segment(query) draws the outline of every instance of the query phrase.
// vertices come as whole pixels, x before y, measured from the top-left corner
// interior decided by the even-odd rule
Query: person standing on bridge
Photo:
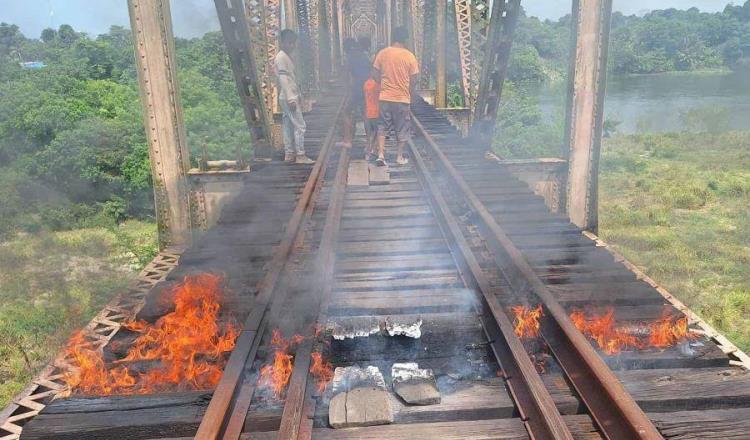
[[[403,155],[404,147],[411,137],[411,112],[410,108],[412,92],[416,86],[419,67],[417,60],[413,53],[406,48],[409,33],[405,27],[398,27],[393,30],[391,38],[391,46],[380,51],[375,58],[373,65],[373,76],[379,80],[381,89],[379,97],[380,103],[380,121],[378,133],[378,155],[377,164],[381,166],[386,165],[384,152],[386,133],[394,132],[397,144],[397,162],[400,166],[409,162]]]
[[[294,162],[298,164],[311,164],[315,162],[306,156],[304,146],[306,126],[302,111],[302,98],[296,78],[295,66],[291,58],[291,54],[295,50],[297,39],[296,33],[288,28],[280,32],[279,41],[280,49],[275,58],[274,63],[277,80],[279,104],[282,111],[282,123],[283,139],[285,150],[285,162]]]

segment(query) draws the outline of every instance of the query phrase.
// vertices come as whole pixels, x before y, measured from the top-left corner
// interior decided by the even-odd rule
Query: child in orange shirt
[[[367,137],[367,145],[365,148],[365,160],[370,161],[376,157],[376,151],[378,143],[378,127],[380,114],[379,109],[380,84],[371,76],[364,84],[363,88],[365,99],[365,120],[364,124]]]

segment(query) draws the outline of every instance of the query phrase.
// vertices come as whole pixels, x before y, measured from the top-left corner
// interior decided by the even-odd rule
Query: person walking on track
[[[377,164],[381,166],[386,165],[384,152],[386,133],[394,133],[397,145],[397,162],[400,166],[409,162],[403,155],[403,151],[406,144],[411,138],[411,112],[410,108],[412,92],[416,86],[419,67],[417,60],[413,53],[406,48],[409,32],[404,26],[393,29],[391,40],[392,44],[378,53],[373,63],[374,75],[380,81],[380,121],[378,133],[378,139],[379,147]]]
[[[306,126],[302,111],[302,99],[296,79],[295,66],[290,56],[295,49],[298,35],[293,31],[285,28],[280,34],[279,39],[280,49],[275,58],[274,63],[277,80],[279,104],[282,111],[282,121],[283,139],[285,150],[285,162],[294,162],[298,164],[311,164],[315,162],[306,156],[304,147]]]
[[[350,96],[348,102],[348,107],[345,112],[343,124],[343,140],[337,143],[338,147],[350,148],[355,134],[357,121],[363,120],[364,108],[364,95],[363,88],[364,84],[370,76],[372,63],[369,57],[369,53],[371,49],[371,41],[369,37],[365,36],[360,36],[356,41],[349,39],[345,40],[344,44],[346,52],[346,69],[348,72],[348,83],[350,87]]]

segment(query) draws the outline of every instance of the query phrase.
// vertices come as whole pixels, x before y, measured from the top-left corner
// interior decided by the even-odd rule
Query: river
[[[624,133],[681,131],[687,129],[683,116],[684,112],[694,110],[700,115],[700,111],[720,113],[720,119],[729,119],[722,124],[731,129],[750,130],[750,72],[743,73],[675,73],[650,75],[610,76],[608,82],[605,109],[605,118],[620,122],[617,131]],[[546,86],[539,89],[540,104],[545,115],[551,119],[562,113],[562,88],[558,85],[553,87]]]

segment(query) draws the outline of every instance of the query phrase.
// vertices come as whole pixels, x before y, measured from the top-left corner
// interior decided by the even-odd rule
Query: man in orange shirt
[[[373,76],[379,80],[381,88],[379,97],[380,103],[380,121],[378,135],[379,148],[377,164],[381,166],[385,166],[385,138],[386,132],[394,132],[397,144],[397,162],[400,166],[409,162],[403,156],[403,149],[411,137],[411,115],[410,108],[412,91],[416,85],[419,68],[416,58],[412,52],[405,48],[408,38],[408,30],[403,27],[393,29],[391,46],[380,51],[376,57],[373,66]]]

